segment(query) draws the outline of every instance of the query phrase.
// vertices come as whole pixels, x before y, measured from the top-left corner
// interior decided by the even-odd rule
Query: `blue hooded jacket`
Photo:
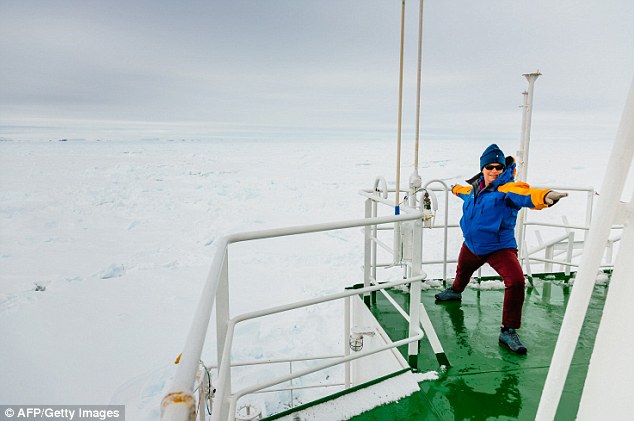
[[[483,176],[481,172],[466,182],[471,185],[465,186],[457,185],[452,188],[452,192],[463,200],[463,214],[460,223],[466,245],[475,255],[486,255],[504,248],[518,248],[514,233],[518,211],[523,207],[541,210],[549,205],[545,202],[545,195],[551,190],[530,188],[529,184],[514,181],[514,174],[516,166],[513,159],[509,157],[509,163],[503,173],[485,188]]]

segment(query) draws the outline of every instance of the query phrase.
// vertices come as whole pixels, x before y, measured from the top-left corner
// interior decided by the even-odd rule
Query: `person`
[[[523,206],[538,210],[552,206],[568,194],[546,189],[536,189],[523,182],[514,182],[516,164],[512,157],[506,157],[500,148],[494,143],[485,149],[480,159],[481,172],[467,181],[468,186],[454,185],[451,192],[463,200],[463,213],[460,223],[464,239],[458,258],[456,275],[452,285],[435,296],[437,302],[461,300],[463,292],[475,271],[487,262],[501,277],[505,286],[502,316],[502,325],[499,336],[499,342],[518,354],[525,354],[527,349],[518,336],[517,331],[521,326],[522,310],[525,294],[524,275],[517,254],[517,244],[514,232],[518,212]]]

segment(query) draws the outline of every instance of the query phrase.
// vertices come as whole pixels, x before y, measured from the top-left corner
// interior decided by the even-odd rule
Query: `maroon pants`
[[[503,306],[502,325],[506,327],[518,329],[521,325],[522,308],[525,296],[525,287],[523,271],[517,257],[517,249],[509,248],[502,249],[487,255],[476,255],[463,243],[462,247],[459,254],[456,275],[452,288],[455,292],[460,292],[464,291],[474,272],[480,268],[483,264],[487,263],[502,277],[505,287]]]

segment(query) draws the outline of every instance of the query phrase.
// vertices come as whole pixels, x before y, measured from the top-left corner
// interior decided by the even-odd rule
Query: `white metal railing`
[[[423,226],[431,228],[433,224],[434,213],[437,209],[437,201],[429,187],[432,183],[440,183],[445,194],[444,254],[443,269],[446,278],[447,249],[448,209],[448,197],[449,187],[442,180],[431,180],[423,186],[418,188],[411,187],[407,198],[408,206],[401,206],[400,211],[407,212],[423,212],[423,219],[409,222],[415,226],[401,226],[407,223],[398,223],[387,230],[393,230],[393,246],[392,250],[378,238],[379,228],[375,225],[365,227],[364,282],[365,288],[377,282],[377,268],[389,266],[404,266],[404,278],[415,276],[421,271],[422,265],[426,263],[423,259]],[[418,304],[421,291],[420,284],[413,284],[409,292],[410,303],[410,314],[405,317],[410,327],[410,336],[415,334],[417,328],[414,321],[419,320],[430,341],[433,350],[440,365],[449,365],[447,358],[423,305]],[[374,185],[374,191],[363,190],[359,193],[366,198],[365,211],[366,218],[377,218],[379,202],[393,209],[392,201],[387,200],[389,191],[398,194],[397,190],[389,190],[383,178],[378,176]],[[392,263],[387,264],[377,263],[377,246],[381,246],[392,255]],[[414,343],[410,343],[408,354],[410,366],[417,368],[417,350]],[[393,300],[385,290],[380,291],[400,314],[405,314],[404,310]],[[416,195],[432,193],[428,199],[434,204],[429,204],[429,209],[425,209],[426,205],[423,200],[417,200]],[[365,296],[364,300],[368,305],[375,301],[375,297],[371,294]],[[377,189],[378,185],[382,185],[383,190]],[[400,204],[400,199],[394,201]]]
[[[433,216],[424,215],[424,228],[443,228],[443,256],[442,260],[424,260],[423,245],[421,245],[421,259],[420,264],[424,265],[433,264],[443,264],[443,280],[446,280],[448,275],[447,264],[457,261],[448,259],[448,228],[459,228],[459,224],[449,224],[449,197],[450,187],[444,181],[435,179],[429,181],[424,185],[410,193],[408,197],[408,206],[401,206],[399,211],[408,212],[424,211],[422,201],[415,196],[430,192],[430,197],[433,204]],[[412,256],[402,256],[403,242],[401,238],[400,226],[382,228],[374,226],[366,231],[366,250],[372,249],[365,266],[369,268],[365,275],[366,281],[365,285],[369,285],[368,280],[376,280],[376,268],[392,266],[403,264],[406,269],[413,266]],[[361,190],[359,193],[366,198],[366,217],[376,217],[378,213],[378,203],[383,204],[393,208],[395,203],[387,198],[389,193],[396,193],[396,189],[388,189],[384,177],[378,177],[375,181],[373,190]],[[435,213],[438,208],[434,192],[444,192],[444,223],[435,225]],[[394,231],[393,248],[380,239],[377,234],[382,230]],[[392,263],[377,262],[377,245],[392,255]],[[441,188],[430,189],[431,184],[440,184]],[[424,245],[424,229],[420,238]]]
[[[218,390],[216,398],[220,405],[228,405],[228,411],[223,411],[220,407],[212,416],[212,420],[233,420],[237,407],[237,401],[244,396],[288,381],[297,378],[338,365],[394,348],[405,344],[416,343],[424,337],[423,332],[418,328],[415,335],[376,348],[353,354],[348,353],[342,357],[293,373],[275,378],[263,383],[256,384],[245,387],[235,392],[231,391],[230,363],[221,365],[218,375]],[[307,300],[266,310],[258,311],[242,315],[229,320],[229,328],[223,356],[225,360],[230,359],[233,334],[238,323],[272,314],[278,313],[340,299],[344,299],[364,293],[420,282],[426,276],[422,275],[415,278],[383,284],[367,288],[343,292],[324,297]]]
[[[261,360],[241,361],[232,361],[231,368],[258,366],[261,365],[272,365],[279,364],[288,365],[288,373],[291,375],[296,372],[293,367],[294,363],[299,363],[309,361],[329,360],[344,357],[347,353],[342,354],[324,355],[313,355],[304,357],[284,358],[269,358]],[[290,381],[291,383],[289,387],[266,388],[253,392],[254,394],[259,393],[290,392],[291,396],[290,403],[292,409],[294,400],[292,391],[304,389],[339,387],[343,386],[346,388],[350,388],[349,369],[348,365],[344,382],[333,382],[299,386],[291,384],[294,377]],[[204,366],[207,371],[215,370],[219,369],[217,365]],[[344,332],[350,332],[350,325],[349,320],[345,323]],[[349,311],[348,301],[349,297],[345,298],[347,306],[346,311]],[[199,406],[204,399],[199,398]]]
[[[583,246],[583,241],[574,241],[574,235],[570,230],[587,230],[591,219],[593,200],[596,193],[594,189],[589,187],[557,187],[557,190],[586,192],[585,219],[587,225],[571,225],[565,219],[563,223],[531,222],[524,219],[524,227],[537,227],[541,228],[552,227],[564,229],[566,234],[544,244],[540,236],[540,231],[536,231],[540,245],[529,250],[525,247],[520,247],[520,258],[524,263],[526,273],[531,281],[532,275],[531,264],[544,263],[546,272],[552,271],[553,264],[558,264],[562,266],[565,273],[570,274],[571,268],[579,266],[571,260],[579,255],[572,252]],[[431,222],[424,219],[426,228],[443,230],[442,247],[442,258],[438,259],[425,258],[424,236],[425,230],[422,231],[421,262],[422,266],[433,265],[442,265],[442,274],[443,284],[449,278],[448,269],[448,263],[456,263],[457,259],[448,257],[448,230],[460,227],[458,223],[449,223],[449,196],[450,188],[443,180],[432,180],[416,190],[415,195],[429,192],[434,206],[434,214]],[[405,277],[411,260],[403,259],[400,249],[403,243],[399,227],[371,227],[366,234],[366,251],[371,250],[366,259],[366,286],[377,280],[376,269],[382,267],[405,266]],[[388,189],[384,179],[380,177],[375,180],[374,190],[363,190],[359,193],[369,201],[366,205],[366,217],[377,217],[377,203],[393,207],[393,201],[388,199],[388,193],[395,193],[395,189]],[[444,192],[444,205],[441,209],[443,219],[443,223],[435,223],[438,209],[436,196],[432,193]],[[417,198],[409,202],[409,206],[401,206],[400,210],[404,212],[423,210],[422,200]],[[392,256],[392,262],[377,262],[377,246]],[[379,231],[393,231],[393,248],[377,235]],[[620,237],[611,238],[608,244],[608,252],[607,261],[611,262],[611,251],[614,244]],[[554,260],[561,253],[565,253],[565,260]],[[435,183],[440,184],[440,188],[430,189],[429,186]],[[527,230],[523,229],[520,233],[525,234]],[[517,242],[522,245],[524,238]],[[538,257],[543,251],[544,257]],[[476,276],[480,277],[480,270]],[[615,225],[615,229],[621,228]]]
[[[233,334],[233,326],[247,316],[243,315],[233,319],[229,319],[228,280],[228,246],[239,242],[359,227],[370,227],[388,223],[404,223],[410,221],[419,221],[412,223],[413,236],[420,239],[422,213],[411,208],[399,215],[352,220],[233,234],[217,239],[217,247],[209,273],[199,300],[176,373],[168,392],[161,402],[161,420],[193,420],[195,416],[195,400],[193,394],[194,383],[212,311],[216,307],[217,349],[219,371],[216,402],[213,419],[218,420],[232,419],[235,413],[229,413],[229,409],[235,400],[226,399],[233,394],[230,389],[230,353]],[[412,283],[410,333],[408,338],[385,346],[386,350],[409,342],[409,355],[416,355],[418,351],[417,342],[422,338],[419,326],[420,282],[425,276],[419,263],[412,272],[413,276],[396,284]],[[366,294],[380,289],[390,287],[389,283],[328,297],[328,300],[342,298],[347,295]],[[365,353],[343,357],[321,369],[365,356]],[[320,298],[303,302],[301,306],[311,305],[325,299]],[[268,311],[285,311],[281,307],[256,313],[262,316]],[[294,377],[301,377],[303,372],[297,372]],[[299,304],[292,304],[283,308],[295,307]],[[238,392],[247,393],[251,388]],[[247,317],[255,317],[254,313],[250,313]],[[378,349],[372,352],[380,352],[385,349]],[[418,251],[414,256],[421,256]]]
[[[562,223],[524,221],[522,230],[519,230],[521,237],[518,238],[520,260],[523,260],[525,272],[530,276],[532,271],[530,263],[544,263],[544,272],[552,272],[555,264],[562,266],[564,272],[569,275],[572,267],[579,267],[578,263],[573,263],[573,258],[580,256],[585,245],[585,238],[591,226],[594,201],[597,194],[593,187],[549,186],[550,189],[571,192],[586,193],[584,221],[584,225],[570,224],[565,216]],[[609,238],[606,244],[607,248],[604,267],[612,267],[612,251],[615,243],[620,242],[620,234]],[[546,242],[542,241],[540,228],[560,228],[564,230],[563,234]],[[525,238],[529,227],[537,228],[535,232],[538,242],[537,246],[529,249]],[[611,227],[612,231],[624,229],[622,225],[616,224]],[[555,256],[565,254],[565,260],[557,260]],[[576,234],[579,230],[582,234],[582,239],[576,239]],[[536,257],[541,252],[545,253],[543,257]],[[541,185],[536,188],[547,188]]]

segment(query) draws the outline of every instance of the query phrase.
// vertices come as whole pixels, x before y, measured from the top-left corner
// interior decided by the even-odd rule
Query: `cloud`
[[[398,81],[400,2],[370,1],[333,1],[313,2],[281,1],[137,1],[133,2],[0,0],[0,79],[0,131],[19,137],[17,126],[51,126],[87,122],[130,126],[135,122],[173,123],[174,130],[202,128],[208,136],[240,132],[241,127],[287,129],[291,132],[320,130],[395,133]],[[526,85],[520,74],[538,69],[544,74],[537,83],[536,101],[541,109],[561,113],[620,112],[634,66],[630,45],[634,30],[626,17],[634,14],[632,3],[613,0],[589,2],[582,7],[577,2],[539,0],[523,3],[495,0],[480,2],[462,0],[451,2],[425,2],[423,77],[423,129],[443,131],[443,123],[454,122],[444,130],[469,130],[470,115],[477,113],[511,113],[516,110]],[[413,126],[418,2],[407,1],[404,112],[406,128]],[[492,118],[490,132],[507,129],[503,118]],[[139,137],[148,131],[146,124],[139,124]]]

